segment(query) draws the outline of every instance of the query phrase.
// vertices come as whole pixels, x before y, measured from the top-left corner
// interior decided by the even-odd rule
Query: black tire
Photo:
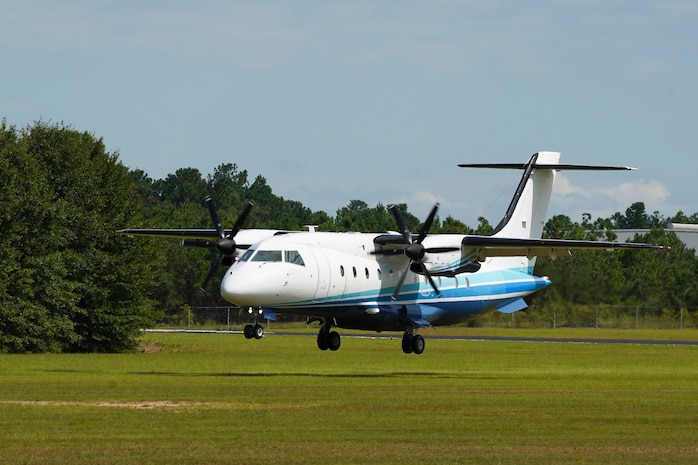
[[[264,335],[264,327],[258,324],[253,327],[253,335],[255,339],[261,339]]]
[[[334,351],[338,350],[341,344],[341,338],[338,332],[334,331],[330,331],[327,338],[328,344],[328,348],[333,351]]]
[[[245,326],[243,332],[246,339],[252,339],[254,336],[254,329],[253,325],[249,324]]]
[[[327,331],[325,331],[321,330],[318,334],[317,339],[317,344],[319,349],[322,350],[328,350],[329,346],[329,336]]]
[[[419,335],[415,335],[412,339],[412,349],[413,353],[417,354],[421,354],[424,352],[425,346],[425,340],[423,336]]]
[[[402,349],[405,354],[409,354],[412,353],[413,349],[412,340],[412,335],[406,333],[403,335],[402,342]]]

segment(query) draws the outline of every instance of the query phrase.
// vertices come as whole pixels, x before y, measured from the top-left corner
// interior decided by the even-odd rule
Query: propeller
[[[396,205],[390,205],[388,209],[395,219],[404,242],[407,246],[403,249],[390,249],[372,252],[373,254],[380,255],[390,255],[405,254],[410,260],[407,266],[399,278],[398,282],[392,295],[394,301],[398,296],[407,274],[413,267],[420,268],[422,272],[427,278],[431,286],[438,296],[440,292],[423,261],[423,259],[426,253],[443,253],[453,251],[460,250],[460,247],[443,247],[425,248],[422,243],[431,227],[439,207],[438,202],[432,209],[429,215],[421,228],[416,241],[413,241],[412,235],[405,225],[401,215]]]
[[[242,227],[254,204],[250,200],[237,219],[231,231],[227,234],[223,227],[212,199],[209,195],[205,200],[210,215],[219,238],[215,241],[201,240],[183,240],[181,245],[208,248],[215,248],[219,253],[221,258],[215,257],[212,262],[208,273],[203,284],[200,289],[203,293],[206,286],[218,268],[221,263],[226,266],[230,266],[234,263],[235,259],[236,244],[234,238]]]

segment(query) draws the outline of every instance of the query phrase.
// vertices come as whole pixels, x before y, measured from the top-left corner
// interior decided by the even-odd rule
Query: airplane
[[[227,301],[250,312],[255,322],[244,327],[245,338],[263,338],[264,330],[257,319],[262,317],[274,320],[277,314],[297,314],[320,324],[317,340],[318,349],[336,351],[341,347],[341,336],[333,327],[380,332],[402,332],[402,351],[421,355],[425,349],[425,340],[419,329],[464,323],[490,311],[512,313],[527,308],[525,297],[550,285],[550,278],[533,275],[536,256],[563,257],[578,249],[667,249],[661,245],[599,241],[541,239],[556,173],[562,170],[600,171],[635,169],[630,167],[560,164],[560,152],[541,151],[533,155],[526,163],[510,164],[490,163],[457,165],[468,168],[522,169],[523,174],[504,216],[491,235],[428,234],[440,205],[435,204],[417,234],[408,231],[396,206],[388,206],[399,231],[374,233],[306,231],[296,232],[265,229],[241,229],[254,203],[249,202],[230,231],[223,227],[210,197],[205,200],[215,229],[123,229],[116,232],[124,234],[183,238],[182,245],[216,248],[221,258],[215,258],[204,283],[204,287],[221,263],[228,268],[220,286],[221,296]]]

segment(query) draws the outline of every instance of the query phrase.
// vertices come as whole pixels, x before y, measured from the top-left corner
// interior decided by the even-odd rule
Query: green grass
[[[402,354],[399,339],[343,339],[339,352],[319,352],[312,337],[267,336],[262,341],[247,341],[240,335],[200,334],[146,334],[144,346],[158,351],[121,355],[0,355],[0,463],[35,464],[83,464],[340,463],[500,463],[504,464],[591,463],[675,464],[696,462],[698,455],[698,347],[427,340],[427,351],[421,356]],[[690,332],[676,339],[693,339]],[[627,338],[640,338],[634,331]]]

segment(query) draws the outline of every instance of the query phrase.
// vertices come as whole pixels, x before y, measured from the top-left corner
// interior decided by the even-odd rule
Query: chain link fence
[[[630,329],[673,329],[698,328],[698,308],[665,308],[633,306],[597,305],[560,305],[532,306],[522,311],[511,314],[502,314],[497,311],[483,316],[480,321],[473,321],[474,326],[540,328],[580,327],[589,328]]]
[[[504,314],[494,311],[470,321],[466,326],[483,327],[559,328],[566,327],[634,329],[673,329],[698,328],[698,308],[663,308],[636,306],[591,305],[559,305],[533,306],[512,314]],[[185,306],[178,311],[165,314],[158,322],[157,328],[188,329],[238,330],[254,320],[268,327],[273,324],[304,323],[306,317],[291,315],[277,315],[274,322],[268,322],[258,310],[230,306],[210,307],[195,307]]]

